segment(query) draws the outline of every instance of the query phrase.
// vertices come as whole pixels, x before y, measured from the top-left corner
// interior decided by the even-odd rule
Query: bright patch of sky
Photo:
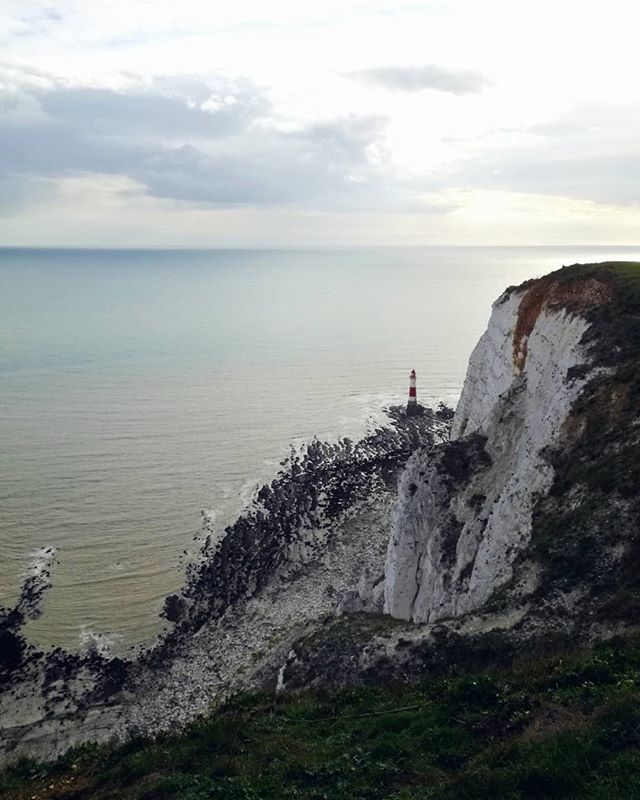
[[[208,245],[490,243],[637,243],[640,224],[640,99],[637,87],[636,41],[640,12],[627,0],[596,2],[569,0],[461,0],[422,2],[356,1],[206,3],[194,0],[1,0],[0,11],[0,243],[86,245]]]

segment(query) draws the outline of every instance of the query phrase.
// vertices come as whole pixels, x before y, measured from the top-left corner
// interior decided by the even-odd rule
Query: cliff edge
[[[420,622],[432,622],[478,610],[503,590],[509,590],[512,602],[554,593],[563,597],[566,611],[584,616],[617,616],[628,620],[634,616],[636,581],[631,565],[637,560],[639,511],[636,485],[639,433],[637,370],[640,352],[640,265],[616,262],[566,267],[540,279],[507,289],[495,302],[487,329],[473,352],[453,422],[450,442],[414,454],[401,478],[385,572],[385,611],[394,617]],[[619,609],[625,595],[632,605]]]

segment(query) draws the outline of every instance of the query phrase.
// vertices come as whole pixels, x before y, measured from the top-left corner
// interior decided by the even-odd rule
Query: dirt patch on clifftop
[[[518,372],[522,373],[526,362],[528,347],[528,339],[538,318],[545,307],[557,309],[564,308],[574,314],[582,314],[591,308],[610,302],[613,297],[613,288],[609,283],[593,278],[587,278],[569,283],[562,283],[551,276],[538,280],[527,289],[520,303],[517,321],[513,336],[513,362]]]

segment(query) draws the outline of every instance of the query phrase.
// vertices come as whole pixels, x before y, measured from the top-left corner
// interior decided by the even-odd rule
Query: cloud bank
[[[521,141],[505,145],[500,136],[513,135],[513,131],[497,131],[486,140],[471,146],[471,152],[442,174],[433,173],[432,178],[441,185],[453,183],[471,188],[551,195],[604,204],[631,207],[640,205],[640,105],[622,107],[609,103],[593,103],[572,108],[543,123],[518,131]]]
[[[284,129],[275,123],[266,93],[247,80],[222,76],[200,77],[161,77],[145,82],[133,80],[123,89],[71,86],[27,74],[16,80],[14,71],[11,86],[7,80],[0,94],[0,107],[6,111],[0,122],[0,182],[16,191],[16,182],[40,177],[55,178],[80,173],[124,175],[142,185],[151,196],[188,202],[224,205],[303,205],[310,208],[341,210],[401,207],[411,203],[412,193],[394,177],[382,140],[386,120],[380,115],[350,115]]]

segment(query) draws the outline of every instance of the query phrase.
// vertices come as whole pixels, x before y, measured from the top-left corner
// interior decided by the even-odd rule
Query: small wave
[[[202,527],[203,531],[211,532],[215,523],[216,515],[216,511],[209,509],[201,509],[202,523]]]
[[[23,581],[16,609],[25,617],[29,619],[35,619],[40,616],[42,612],[41,607],[42,599],[45,593],[51,586],[51,571],[55,560],[56,548],[52,546],[44,546],[30,552],[26,570],[22,575]]]
[[[208,548],[215,546],[224,535],[224,531],[216,526],[217,511],[209,509],[201,509],[202,521],[200,534],[193,539],[198,542],[199,548],[206,542]],[[199,550],[197,557],[199,559],[201,554]]]
[[[37,578],[47,577],[56,555],[57,549],[52,546],[45,546],[36,549],[30,552],[27,567],[22,577],[39,579]]]
[[[80,631],[80,644],[87,652],[96,654],[105,657],[110,656],[116,643],[124,637],[120,634],[104,634],[98,633],[83,625]]]
[[[251,504],[262,485],[262,482],[258,479],[247,480],[249,479],[243,481],[238,493],[242,509],[248,508]]]
[[[362,430],[354,430],[355,435],[360,436],[373,433],[376,429],[390,424],[385,408],[402,403],[405,395],[383,393],[367,393],[353,395],[350,400],[353,409],[353,417],[340,420],[344,425],[364,426]]]

